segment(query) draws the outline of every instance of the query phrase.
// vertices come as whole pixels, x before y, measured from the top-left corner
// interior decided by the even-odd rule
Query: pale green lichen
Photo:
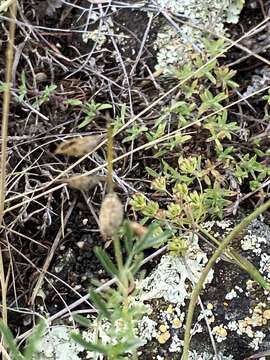
[[[149,341],[153,339],[151,338],[156,338],[158,334],[157,327],[157,322],[151,319],[147,316],[145,316],[139,321],[138,326],[138,331],[140,335],[140,340],[142,340],[142,345],[144,345]]]
[[[184,257],[168,255],[164,255],[161,259],[160,263],[150,276],[146,278],[138,285],[138,289],[141,289],[140,301],[147,301],[153,299],[162,298],[171,303],[185,304],[185,300],[190,297],[190,290],[188,290],[190,281],[195,283],[199,278],[203,269],[208,260],[206,255],[200,248],[198,244],[198,238],[196,235],[192,235],[186,239],[190,242],[188,250]],[[206,282],[211,282],[213,276],[213,270],[211,270]]]
[[[270,85],[270,74],[269,67],[264,67],[257,70],[256,68],[255,73],[256,74],[251,77],[251,80],[246,90],[243,94],[243,96],[248,96],[253,93],[260,90],[265,87]]]
[[[231,0],[230,2],[229,0],[229,5],[226,10],[226,22],[231,23],[237,23],[239,19],[239,16],[243,7],[245,0]]]
[[[194,54],[199,52],[204,49],[203,41],[206,35],[208,38],[210,34],[219,35],[217,34],[225,35],[225,23],[237,23],[239,16],[244,4],[244,0],[227,0],[223,1],[215,0],[157,0],[157,4],[160,8],[184,19],[187,23],[174,26],[168,24],[158,33],[155,45],[157,50],[157,69],[162,69],[164,72],[168,66],[174,64],[179,65],[188,61]]]
[[[194,351],[189,354],[189,360],[216,360],[216,356],[214,355],[209,354],[205,352],[201,354],[200,354],[195,351]],[[232,355],[226,356],[221,353],[219,353],[218,356],[219,360],[231,360],[235,359],[231,356]]]
[[[37,353],[34,355],[33,360],[78,360],[81,358],[77,355],[84,350],[79,344],[73,341],[70,337],[69,332],[70,334],[70,329],[62,324],[58,326],[54,326],[49,329],[47,333],[43,337]]]

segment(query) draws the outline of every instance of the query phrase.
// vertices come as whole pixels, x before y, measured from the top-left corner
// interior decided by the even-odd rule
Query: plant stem
[[[16,1],[11,2],[13,3],[7,2],[3,4],[10,4],[10,15],[12,20],[9,26],[9,38],[7,50],[6,55],[6,65],[5,86],[3,98],[3,105],[1,137],[1,154],[0,177],[0,225],[2,225],[3,219],[4,203],[5,199],[6,175],[7,145],[8,129],[9,112],[10,104],[10,95],[12,76],[12,71],[14,48],[15,31],[16,25],[15,21],[16,19],[17,5]],[[7,325],[7,281],[5,277],[4,265],[3,260],[2,248],[0,248],[0,278],[2,298],[2,318],[5,325]],[[2,357],[3,360],[8,359],[3,352]]]
[[[214,265],[217,260],[220,256],[225,250],[232,240],[246,228],[250,223],[253,220],[266,210],[270,205],[270,199],[267,202],[263,204],[242,220],[242,222],[236,226],[227,236],[224,240],[219,246],[211,257],[202,273],[198,282],[192,292],[191,299],[189,304],[186,322],[186,327],[184,339],[184,347],[182,356],[182,360],[188,360],[190,337],[193,315],[197,300],[204,283],[211,269]]]
[[[108,193],[112,193],[113,191],[113,133],[110,116],[108,112],[106,113],[107,123],[107,168],[108,170],[107,179]]]
[[[113,238],[114,251],[117,264],[118,269],[120,275],[123,271],[123,259],[121,250],[120,241],[118,235],[115,235]]]
[[[13,50],[15,34],[15,26],[16,28],[15,21],[12,21],[11,20],[9,30],[9,39],[8,46],[6,54],[6,67],[5,86],[3,98],[3,105],[1,137],[1,154],[0,191],[0,224],[2,226],[5,195],[5,184],[6,170],[7,148],[8,128],[8,124],[10,101],[10,93],[12,77],[13,54],[14,52]],[[17,5],[15,0],[11,6],[11,18],[14,20],[16,19],[16,15]]]
[[[254,280],[267,291],[270,291],[270,285],[264,278],[254,265],[247,259],[242,256],[232,249],[227,249],[226,252],[228,256],[232,258],[237,265],[249,274],[250,277]],[[211,240],[218,246],[220,245],[220,242],[213,236],[203,228],[199,225],[197,225],[199,231],[205,235]]]

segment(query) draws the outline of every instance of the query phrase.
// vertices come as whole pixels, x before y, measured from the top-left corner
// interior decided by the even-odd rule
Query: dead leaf
[[[86,136],[82,138],[79,137],[70,139],[59,144],[56,149],[54,153],[57,155],[63,155],[76,157],[80,157],[85,155],[95,149],[96,146],[104,139],[105,135],[92,135],[90,136]]]
[[[147,233],[148,229],[144,226],[139,223],[133,221],[129,223],[130,228],[133,230],[134,234],[140,237],[146,236],[144,235]]]
[[[68,184],[71,188],[82,191],[86,191],[86,192],[94,188],[98,183],[102,181],[106,181],[106,177],[104,176],[94,176],[90,175],[84,176],[80,174],[81,175],[76,175],[72,177],[63,179],[60,179],[60,181]]]
[[[99,217],[99,225],[101,234],[104,240],[106,241],[110,239],[114,233],[121,225],[123,220],[124,212],[122,204],[119,198],[116,193],[113,192],[106,195],[101,205]]]

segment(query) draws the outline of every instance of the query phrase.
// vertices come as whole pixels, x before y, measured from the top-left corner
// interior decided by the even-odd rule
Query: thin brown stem
[[[3,220],[3,216],[5,196],[6,185],[5,181],[6,177],[7,146],[8,130],[8,126],[10,103],[10,95],[12,76],[12,70],[14,50],[14,45],[16,22],[15,23],[17,9],[17,5],[16,1],[13,1],[10,6],[10,16],[15,21],[11,21],[9,27],[9,40],[6,55],[6,67],[5,86],[3,98],[2,126],[1,131],[1,154],[0,177],[0,225],[2,225]],[[3,259],[2,248],[0,248],[0,278],[2,298],[2,319],[5,325],[7,325],[7,280],[5,276],[5,272]],[[2,359],[5,360],[7,359],[6,355],[2,352]]]

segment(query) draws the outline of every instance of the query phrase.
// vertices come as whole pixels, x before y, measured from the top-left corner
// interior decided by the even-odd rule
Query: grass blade
[[[94,251],[96,256],[99,260],[105,269],[109,274],[113,276],[117,276],[118,272],[118,270],[108,255],[106,251],[99,247],[95,247]]]
[[[20,352],[17,347],[17,345],[12,334],[10,330],[4,323],[1,319],[0,322],[0,331],[2,334],[4,338],[5,343],[8,347],[10,351],[14,357],[15,360],[24,360],[24,358],[22,354]]]

